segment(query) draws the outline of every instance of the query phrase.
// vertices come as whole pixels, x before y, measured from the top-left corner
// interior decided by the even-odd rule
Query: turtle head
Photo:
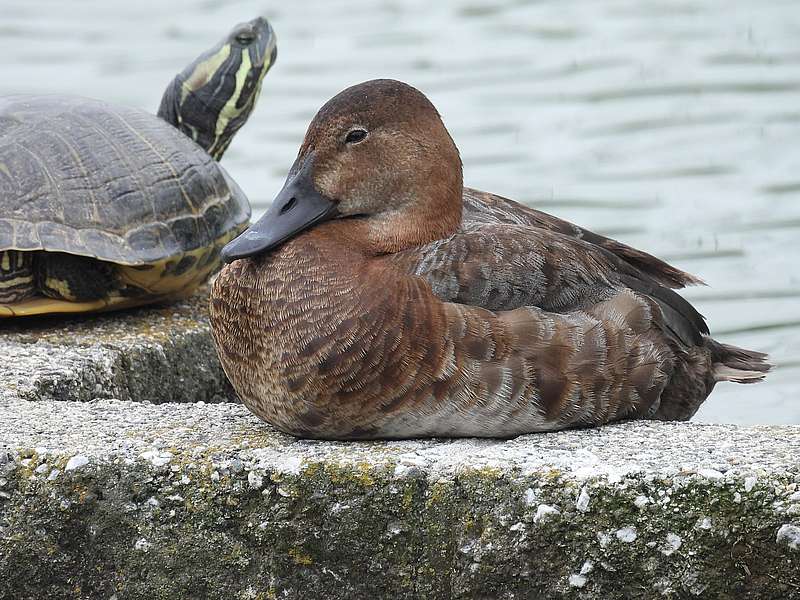
[[[265,18],[260,17],[238,25],[215,46],[201,55],[176,76],[164,93],[158,113],[160,117],[180,130],[202,147],[217,160],[221,158],[235,134],[247,120],[253,109],[260,93],[263,78],[274,62],[277,54],[276,39],[273,29]]]

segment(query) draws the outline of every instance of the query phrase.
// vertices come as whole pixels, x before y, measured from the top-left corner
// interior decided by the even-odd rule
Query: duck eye
[[[251,43],[254,39],[254,34],[247,32],[244,32],[237,34],[235,39],[239,43],[243,45],[247,45]]]
[[[367,136],[368,132],[363,129],[354,129],[347,133],[345,140],[345,144],[356,144],[364,140]]]

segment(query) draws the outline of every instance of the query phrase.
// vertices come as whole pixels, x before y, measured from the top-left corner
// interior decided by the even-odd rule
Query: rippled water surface
[[[2,0],[0,15],[0,93],[77,93],[155,110],[164,87],[178,71],[237,22],[264,13],[278,32],[279,60],[267,77],[259,106],[226,155],[224,163],[251,198],[258,216],[280,187],[310,119],[322,103],[345,86],[374,77],[400,78],[424,90],[438,107],[463,154],[466,184],[512,197],[652,252],[705,279],[710,287],[686,292],[706,316],[716,338],[771,353],[779,368],[759,386],[720,385],[698,415],[698,420],[747,423],[800,423],[800,10],[796,0],[640,1],[469,1],[371,0],[284,2],[61,0]]]

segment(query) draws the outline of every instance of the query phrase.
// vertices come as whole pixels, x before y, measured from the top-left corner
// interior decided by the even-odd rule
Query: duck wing
[[[442,300],[494,310],[509,310],[533,306],[546,311],[561,313],[587,309],[617,295],[626,289],[651,298],[661,309],[664,319],[660,322],[667,334],[684,346],[698,345],[708,330],[704,319],[689,302],[610,251],[585,240],[558,232],[526,225],[472,223],[448,238],[386,256],[381,259],[407,273],[423,277],[430,285],[434,294]]]
[[[376,408],[356,434],[360,437],[392,437],[458,435],[501,437],[523,433],[595,425],[628,418],[651,418],[660,407],[661,396],[674,370],[677,358],[657,326],[662,314],[649,298],[624,290],[586,310],[560,314],[529,306],[507,311],[493,311],[458,303],[445,302],[434,295],[426,281],[387,269],[382,274],[374,269],[362,279],[369,282],[369,293],[341,297],[359,299],[358,319],[347,316],[325,322],[336,330],[328,338],[347,342],[327,345],[335,355],[323,358],[325,379],[318,386],[327,393],[342,394],[360,411]],[[340,382],[342,365],[352,365],[356,371]]]
[[[525,225],[558,232],[564,235],[580,239],[610,252],[645,274],[662,286],[679,289],[687,286],[705,284],[700,278],[680,270],[645,252],[638,250],[618,241],[597,234],[566,221],[500,196],[466,187],[463,194],[463,223],[467,225],[473,223],[499,223]]]

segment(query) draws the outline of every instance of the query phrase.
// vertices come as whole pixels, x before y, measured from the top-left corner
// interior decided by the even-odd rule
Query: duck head
[[[379,254],[394,252],[446,237],[456,231],[461,221],[462,191],[462,167],[458,151],[435,108],[421,92],[404,83],[384,79],[370,81],[347,88],[325,104],[311,122],[300,150],[283,187],[266,214],[243,234],[227,245],[222,252],[223,259],[228,262],[274,249],[298,234],[323,222],[335,219],[348,219],[350,239],[356,239],[368,253]]]

